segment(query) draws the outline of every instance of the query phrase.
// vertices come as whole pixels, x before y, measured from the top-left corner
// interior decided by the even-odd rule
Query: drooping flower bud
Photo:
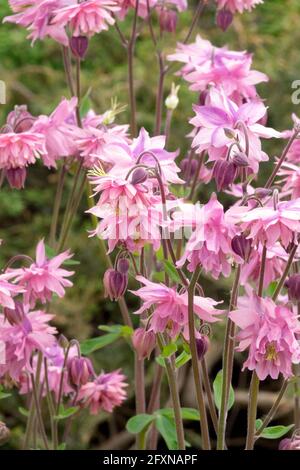
[[[300,300],[300,274],[293,274],[293,275],[289,277],[289,279],[285,281],[285,286],[288,290],[288,294],[290,299],[299,302]]]
[[[141,360],[149,357],[155,346],[156,341],[155,334],[152,330],[148,331],[143,328],[140,328],[136,329],[133,335],[132,340],[133,345],[137,352],[139,360],[140,359]]]
[[[6,424],[0,421],[0,445],[2,445],[8,441],[10,437],[10,431],[6,425]]]
[[[78,387],[84,385],[95,375],[94,371],[93,366],[89,358],[83,357],[73,357],[67,362],[69,380],[71,385]]]
[[[58,339],[58,343],[60,347],[61,346],[64,350],[65,349],[69,346],[69,340],[62,334],[61,334]]]
[[[232,158],[232,162],[238,167],[248,167],[249,165],[249,160],[247,156],[244,152],[237,152]]]
[[[282,440],[281,440],[279,444],[278,450],[283,451],[291,451],[300,450],[300,439],[294,439],[286,438]]]
[[[127,259],[126,258],[122,258],[118,260],[117,267],[117,271],[118,271],[124,275],[126,275],[128,273],[129,269],[129,263]]]
[[[146,170],[143,168],[137,168],[137,169],[133,171],[131,179],[131,184],[135,185],[138,184],[144,183],[147,179],[148,178],[148,174]]]
[[[210,340],[208,336],[206,335],[201,334],[200,337],[196,338],[196,341],[197,353],[199,361],[201,361],[204,357],[208,350],[210,345]]]
[[[225,9],[222,9],[218,11],[216,17],[216,23],[219,28],[224,32],[227,30],[232,23],[233,19],[233,15],[230,11]]]
[[[25,317],[24,308],[22,303],[18,301],[15,301],[15,308],[13,309],[8,308],[4,308],[3,312],[6,319],[12,326],[17,325],[21,325],[23,322]]]
[[[198,165],[196,160],[194,159],[185,158],[180,162],[180,166],[182,173],[182,175],[185,181],[188,182],[190,181],[192,177],[195,173]]]
[[[159,12],[159,22],[161,31],[168,32],[172,33],[176,31],[177,21],[177,12],[173,10],[166,8],[161,8]]]
[[[179,103],[178,92],[180,88],[180,86],[176,86],[173,82],[171,86],[171,91],[169,95],[167,97],[165,101],[166,108],[169,110],[174,111],[177,107]]]
[[[265,198],[266,197],[271,195],[273,191],[272,189],[266,188],[256,188],[255,191],[255,196],[261,199]]]
[[[214,165],[213,172],[213,176],[216,182],[218,191],[221,191],[228,188],[234,181],[237,172],[237,168],[232,161],[222,160],[217,160]]]
[[[234,236],[231,242],[231,247],[234,253],[236,254],[246,262],[248,262],[251,251],[252,241],[252,239],[246,238],[245,235],[241,234],[242,235],[238,235]]]
[[[84,59],[88,48],[89,42],[88,38],[85,36],[72,36],[70,40],[70,46],[71,50],[75,57],[82,59]]]
[[[26,173],[26,168],[22,167],[24,168],[15,168],[7,169],[5,173],[7,180],[9,184],[12,189],[23,189],[25,185],[26,176],[27,172]]]
[[[105,292],[105,297],[109,297],[111,301],[112,300],[118,300],[125,292],[127,288],[128,280],[128,275],[120,272],[114,269],[109,268],[105,273],[103,281]]]

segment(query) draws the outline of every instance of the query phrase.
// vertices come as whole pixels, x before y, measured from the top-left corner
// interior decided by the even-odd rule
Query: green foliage
[[[215,381],[214,379],[213,386],[215,403],[219,411],[221,407],[222,392],[223,378],[223,370],[220,370],[216,376]],[[231,385],[230,386],[229,398],[228,403],[228,409],[229,411],[232,407],[234,403],[235,399],[234,395],[234,391]]]
[[[280,425],[268,427],[265,428],[260,435],[260,437],[273,440],[274,439],[278,439],[282,437],[287,434],[290,430],[294,428],[294,424],[287,426]],[[256,419],[256,429],[258,430],[264,422],[260,419]]]

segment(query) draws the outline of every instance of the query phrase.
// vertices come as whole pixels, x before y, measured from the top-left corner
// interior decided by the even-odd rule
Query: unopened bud
[[[68,370],[69,380],[72,385],[78,387],[84,385],[95,375],[93,367],[91,362],[89,358],[83,357],[72,357],[68,362]]]
[[[256,188],[255,191],[255,196],[261,199],[262,199],[268,196],[272,195],[273,191],[272,189],[264,188]]]
[[[183,177],[187,183],[188,182],[189,182],[192,177],[195,173],[198,165],[197,161],[194,159],[185,158],[180,162],[180,166],[182,173]]]
[[[177,107],[179,103],[178,93],[180,86],[175,86],[175,84],[173,82],[171,88],[171,92],[168,96],[165,101],[166,108],[170,110],[175,110]]]
[[[5,175],[9,184],[12,189],[23,189],[25,185],[26,175],[26,168],[22,167],[24,168],[15,168],[7,169],[5,173]]]
[[[125,275],[128,273],[129,269],[129,263],[127,259],[126,258],[122,258],[118,260],[117,267],[117,271]]]
[[[235,254],[236,254],[246,262],[248,262],[250,256],[252,244],[252,239],[246,238],[245,235],[241,234],[242,235],[237,235],[232,239],[231,244],[232,249]]]
[[[300,450],[300,439],[286,438],[280,441],[278,450],[283,451],[293,451]]]
[[[210,345],[210,341],[208,336],[206,335],[201,334],[200,337],[196,338],[197,355],[200,362],[203,359],[208,350]]]
[[[136,329],[133,335],[132,340],[133,345],[137,352],[139,360],[140,359],[141,360],[149,357],[155,346],[156,342],[155,334],[152,330],[148,331],[143,328],[140,328]]]
[[[177,21],[177,12],[173,10],[165,8],[161,8],[159,14],[159,22],[161,31],[169,32],[171,33],[176,31]]]
[[[75,57],[82,59],[84,59],[85,56],[88,48],[89,42],[88,38],[85,36],[72,36],[70,40],[70,46],[71,50]]]
[[[217,11],[216,19],[216,23],[219,28],[224,32],[225,32],[232,23],[233,19],[233,14],[228,10],[224,9]]]
[[[112,300],[118,300],[125,292],[127,288],[128,280],[128,275],[120,272],[116,270],[110,268],[105,272],[103,281],[105,293],[105,297],[109,297]]]
[[[12,326],[16,325],[20,325],[23,323],[25,316],[23,304],[21,302],[15,301],[15,308],[13,309],[8,308],[4,308],[3,312],[6,319]]]
[[[288,290],[288,294],[291,300],[300,301],[300,274],[294,274],[285,282],[285,286]]]
[[[237,152],[233,157],[231,161],[238,167],[248,167],[249,165],[249,160],[247,156],[244,152]]]
[[[214,165],[213,172],[213,177],[216,181],[218,192],[228,188],[234,181],[237,172],[237,168],[232,161],[222,160],[217,160]]]
[[[133,171],[131,179],[131,184],[135,185],[138,184],[144,183],[147,179],[148,178],[148,174],[146,170],[143,168],[137,168],[137,169]]]
[[[61,334],[58,339],[58,342],[59,346],[63,348],[64,349],[68,348],[69,344],[69,340],[62,334]]]
[[[10,431],[6,425],[6,424],[0,421],[0,445],[2,445],[8,441],[10,437]]]

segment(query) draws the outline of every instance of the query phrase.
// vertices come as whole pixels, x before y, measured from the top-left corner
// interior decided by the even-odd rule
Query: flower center
[[[275,345],[273,342],[268,344],[266,350],[265,359],[271,361],[276,360],[278,355],[277,354],[276,347],[275,349]]]

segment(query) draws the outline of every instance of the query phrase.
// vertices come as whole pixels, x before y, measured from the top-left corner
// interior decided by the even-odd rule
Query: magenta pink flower
[[[104,30],[107,30],[109,26],[114,24],[113,14],[119,11],[120,8],[116,2],[112,0],[87,0],[80,2],[73,0],[70,6],[66,6],[65,8],[61,8],[54,11],[54,16],[51,21],[51,24],[60,27],[64,27],[69,26],[72,31],[73,36],[91,36]]]
[[[78,396],[78,403],[85,407],[89,407],[91,414],[97,415],[101,411],[112,412],[115,407],[121,405],[126,398],[126,393],[124,389],[128,386],[125,380],[125,376],[118,371],[115,371],[110,373],[101,373],[93,382],[89,382],[81,387]]]
[[[234,323],[242,329],[237,336],[239,342],[238,351],[244,351],[249,349],[249,355],[243,367],[252,371],[255,370],[260,380],[265,380],[268,375],[273,379],[277,379],[281,372],[285,378],[292,376],[292,363],[300,363],[300,346],[296,336],[300,333],[300,324],[295,313],[285,306],[278,306],[269,298],[260,298],[254,293],[251,298],[242,298],[237,310],[230,312],[229,316]]]
[[[48,36],[52,37],[52,38],[65,46],[68,46],[68,38],[63,26],[50,24],[55,10],[66,6],[72,3],[75,0],[9,0],[9,3],[12,9],[16,14],[4,18],[3,22],[9,22],[18,24],[28,29],[30,33],[28,37],[33,43],[38,39],[43,39]]]
[[[249,145],[249,164],[255,174],[259,167],[259,161],[268,161],[268,156],[262,151],[260,138],[280,138],[281,134],[273,129],[265,127],[259,123],[266,113],[266,109],[262,102],[258,101],[249,102],[242,105],[240,107],[226,97],[225,94],[215,89],[210,91],[210,104],[203,106],[194,106],[195,116],[190,122],[196,127],[196,134],[193,140],[193,145],[199,153],[207,149],[211,161],[226,157],[229,148],[234,144],[236,150],[236,143],[244,153]]]
[[[184,255],[178,263],[179,266],[183,266],[188,260],[188,269],[193,272],[198,265],[202,265],[204,270],[209,273],[216,279],[222,274],[226,276],[230,275],[233,253],[231,246],[231,240],[237,233],[237,229],[231,216],[231,211],[224,212],[224,208],[218,201],[214,193],[209,202],[202,206],[198,215],[196,228],[187,243]]]
[[[46,154],[45,143],[45,139],[43,135],[30,130],[18,133],[12,132],[4,133],[0,134],[0,169],[13,169],[24,168],[35,163],[37,159]]]
[[[291,201],[278,202],[276,209],[272,207],[260,207],[250,210],[242,216],[241,230],[249,232],[249,238],[252,238],[256,244],[260,243],[264,244],[268,247],[272,248],[277,241],[280,241],[283,247],[287,248],[290,243],[298,243],[297,238],[297,234],[300,230],[300,199],[296,199]]]
[[[251,11],[253,8],[259,4],[263,3],[263,0],[216,0],[218,8],[219,9],[224,9],[228,10],[233,13],[237,13],[235,12],[241,13],[245,10]]]
[[[140,314],[153,307],[150,322],[150,332],[152,329],[155,333],[167,331],[171,337],[176,337],[181,331],[188,338],[188,296],[187,292],[179,293],[174,289],[168,287],[161,283],[155,283],[148,280],[142,276],[137,276],[136,279],[146,286],[132,292],[142,299],[143,304],[139,310],[134,313]],[[199,318],[205,322],[213,322],[217,321],[216,315],[222,314],[223,312],[214,308],[219,303],[210,298],[198,296],[194,296],[194,312]]]
[[[282,177],[279,183],[283,183],[282,189],[282,193],[286,196],[286,195],[291,196],[292,199],[300,197],[300,167],[293,163],[285,162],[282,166],[278,172],[278,177]]]
[[[6,357],[6,361],[5,365],[0,365],[0,377],[7,373],[12,379],[18,381],[22,373],[27,372],[32,372],[31,362],[32,356],[36,351],[46,352],[44,351],[54,345],[56,340],[54,336],[57,332],[55,328],[50,326],[49,321],[54,317],[42,311],[35,311],[29,312],[25,309],[23,321],[11,326],[4,316],[0,316],[0,339],[5,345]]]
[[[13,277],[11,274],[6,273],[0,275],[0,305],[4,308],[8,308],[13,309],[14,307],[14,302],[13,297],[20,293],[24,292],[24,288],[20,286],[15,285],[8,281]]]
[[[160,6],[162,2],[158,0],[139,0],[138,5],[138,16],[144,19],[148,17],[148,9],[150,8],[151,12],[155,8]],[[124,19],[129,9],[135,9],[137,5],[137,0],[116,0],[121,9],[117,14],[120,19]],[[168,0],[167,5],[176,9],[180,12],[187,9],[187,0]]]
[[[67,251],[60,254],[50,259],[46,257],[44,240],[42,240],[37,244],[36,255],[36,261],[28,268],[11,269],[8,273],[15,276],[15,281],[22,287],[26,289],[24,296],[25,303],[34,306],[37,300],[40,300],[43,304],[51,300],[53,292],[60,297],[65,296],[65,287],[69,287],[72,286],[72,282],[65,278],[72,276],[74,272],[68,271],[60,267],[64,262],[73,256]]]

